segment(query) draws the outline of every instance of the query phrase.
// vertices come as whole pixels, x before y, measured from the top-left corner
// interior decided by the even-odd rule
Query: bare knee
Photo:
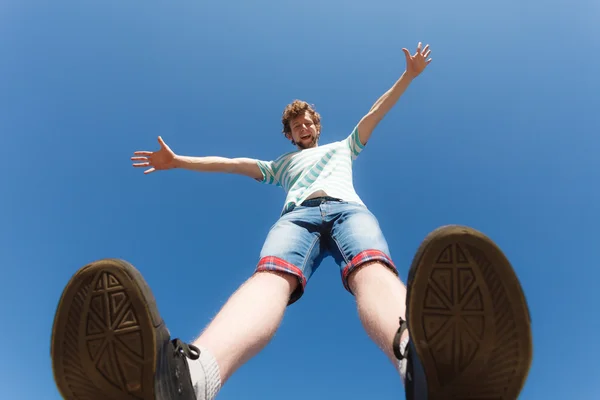
[[[258,271],[250,278],[248,282],[255,281],[263,283],[269,287],[273,288],[273,289],[277,288],[284,292],[289,297],[297,288],[299,284],[299,278],[293,274],[277,271]]]
[[[380,288],[383,286],[396,286],[403,289],[404,287],[397,274],[386,265],[378,261],[372,261],[364,264],[354,270],[348,277],[348,284],[351,290],[355,295],[359,295],[364,290]]]

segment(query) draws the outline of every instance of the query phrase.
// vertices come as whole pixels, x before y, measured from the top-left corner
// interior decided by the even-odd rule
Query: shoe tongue
[[[183,352],[181,347],[177,345],[177,340],[173,340],[166,343],[161,356],[161,360],[156,371],[156,384],[158,385],[157,398],[188,400],[196,400],[186,356]]]
[[[174,372],[173,377],[176,389],[178,394],[182,400],[195,400],[196,398],[194,388],[192,382],[187,358],[182,354],[176,354],[174,362]]]

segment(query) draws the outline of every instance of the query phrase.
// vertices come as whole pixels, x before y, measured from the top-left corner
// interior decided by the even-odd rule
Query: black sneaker
[[[405,384],[406,398],[410,400],[442,400],[474,399],[515,400],[524,386],[532,360],[532,339],[530,315],[525,297],[518,279],[509,262],[502,252],[488,237],[473,229],[461,226],[445,226],[429,234],[418,250],[409,272],[407,300],[407,325],[402,320],[397,339],[407,326],[411,336],[407,348],[401,351],[396,339],[394,350],[399,359],[407,359]]]
[[[51,354],[54,377],[61,395],[68,400],[196,400],[186,358],[195,359],[199,357],[198,349],[182,342],[178,339],[171,340],[169,332],[158,311],[154,297],[143,277],[134,267],[122,260],[108,259],[95,262],[80,269],[70,280],[63,292],[55,315],[51,343]]]

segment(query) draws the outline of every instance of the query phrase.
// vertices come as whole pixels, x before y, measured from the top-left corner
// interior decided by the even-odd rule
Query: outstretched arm
[[[430,54],[429,45],[426,45],[424,49],[421,49],[421,44],[419,41],[416,52],[412,57],[406,48],[402,49],[405,55],[406,61],[406,70],[393,86],[376,101],[370,110],[361,120],[358,125],[359,138],[362,144],[365,146],[373,131],[378,124],[396,103],[405,91],[412,81],[415,78],[422,72],[431,61],[431,59],[427,59]]]
[[[180,168],[194,171],[205,172],[219,172],[237,174],[248,176],[257,180],[262,180],[263,176],[255,159],[247,158],[227,158],[215,156],[200,157],[176,156],[176,168]]]
[[[178,168],[201,172],[216,172],[231,173],[243,175],[259,180],[264,179],[256,160],[248,158],[228,158],[215,156],[201,157],[196,157],[182,156],[175,154],[159,135],[158,140],[160,146],[159,150],[154,152],[146,151],[138,151],[134,152],[135,156],[131,157],[131,160],[136,162],[132,165],[135,167],[147,168],[144,174],[151,173],[160,170],[165,170]]]

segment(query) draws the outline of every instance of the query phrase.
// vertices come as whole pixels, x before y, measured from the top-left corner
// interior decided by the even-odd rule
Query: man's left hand
[[[428,58],[431,52],[428,44],[421,50],[422,43],[419,41],[415,54],[411,55],[408,49],[404,48],[401,50],[404,52],[406,59],[406,73],[409,77],[413,79],[417,77],[427,66],[431,62],[431,58]]]

